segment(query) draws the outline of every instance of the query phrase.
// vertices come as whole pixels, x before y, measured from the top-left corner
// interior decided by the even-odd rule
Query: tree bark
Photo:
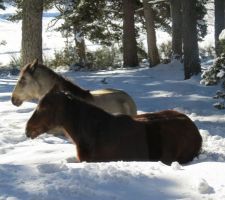
[[[138,66],[137,47],[136,39],[135,28],[134,18],[135,10],[136,0],[123,0],[123,14],[124,12],[123,21],[123,53],[124,67],[134,67]]]
[[[171,0],[171,9],[172,27],[172,52],[173,58],[178,58],[179,60],[182,56],[182,17],[181,4],[180,0]]]
[[[215,35],[214,34],[215,42],[215,48],[217,56],[220,56],[218,55],[222,52],[220,52],[219,43],[219,36],[222,30],[224,29],[225,25],[225,13],[224,15],[225,4],[224,0],[215,0],[214,4],[215,6]]]
[[[33,61],[36,57],[37,59],[38,57],[39,63],[42,63],[42,22],[43,4],[43,0],[34,0],[36,1],[30,0],[23,0],[22,5],[23,12],[22,15],[22,65],[24,65],[28,63]]]
[[[156,65],[160,63],[159,55],[156,42],[155,21],[154,23],[154,14],[153,10],[151,6],[148,2],[150,1],[148,0],[143,0],[143,4],[144,12],[145,21],[147,33],[147,37],[148,51],[148,55],[150,63],[150,67],[156,66]]]
[[[196,7],[196,0],[182,0],[183,20],[183,39],[184,59],[184,75],[185,79],[189,79],[192,75],[194,75],[198,74],[201,70],[200,62],[199,57],[198,41],[197,36],[197,28]]]

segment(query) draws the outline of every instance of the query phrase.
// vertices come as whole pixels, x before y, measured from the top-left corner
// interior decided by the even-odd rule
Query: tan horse
[[[28,64],[21,70],[19,78],[17,83],[13,91],[11,100],[14,105],[19,106],[25,101],[33,99],[39,99],[49,91],[54,85],[58,85],[59,89],[66,91],[70,91],[73,95],[99,107],[100,107],[106,111],[114,114],[118,114],[118,113],[130,115],[137,115],[137,109],[135,104],[132,98],[128,94],[121,90],[113,89],[103,89],[91,91],[85,90],[74,84],[70,81],[59,75],[49,68],[43,65],[39,64],[37,59],[32,63]]]
[[[93,105],[89,104],[63,92],[58,92],[53,89],[41,99],[35,111],[27,123],[26,128],[26,135],[33,139],[40,135],[57,126],[61,127],[65,130],[65,134],[71,138],[76,145],[79,160],[90,162],[121,161],[161,161],[166,164],[170,164],[174,161],[181,163],[186,163],[190,161],[199,154],[202,143],[202,138],[195,124],[184,114],[174,111],[168,110],[156,113],[148,113],[132,117],[125,115],[113,115]]]

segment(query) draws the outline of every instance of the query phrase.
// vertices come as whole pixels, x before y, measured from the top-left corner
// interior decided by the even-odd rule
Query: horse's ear
[[[38,65],[38,59],[36,59],[38,58],[34,59],[32,63],[30,65],[30,72],[33,73]]]

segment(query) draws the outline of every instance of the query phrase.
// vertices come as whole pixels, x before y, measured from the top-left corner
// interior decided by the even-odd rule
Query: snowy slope
[[[171,64],[149,69],[145,68],[130,70],[125,70],[94,72],[64,72],[63,74],[85,88],[93,89],[107,87],[119,88],[128,92],[136,100],[139,112],[151,112],[166,109],[174,109],[185,113],[195,121],[203,137],[203,151],[198,158],[184,166],[174,163],[170,167],[158,162],[123,162],[101,163],[77,163],[75,146],[63,138],[59,138],[45,134],[34,140],[26,139],[24,132],[25,124],[37,104],[26,101],[20,108],[11,105],[10,96],[17,77],[13,76],[1,77],[0,82],[0,185],[0,199],[94,199],[156,199],[225,199],[225,139],[224,126],[225,118],[224,111],[215,110],[212,105],[214,101],[211,97],[217,88],[204,86],[199,84],[200,76],[184,81],[182,66],[175,62]],[[101,84],[102,78],[106,78],[107,84]]]

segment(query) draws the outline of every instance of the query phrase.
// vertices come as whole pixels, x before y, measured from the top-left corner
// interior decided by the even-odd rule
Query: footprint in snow
[[[67,163],[79,163],[79,160],[75,157],[70,157],[66,159]]]
[[[197,188],[198,186],[198,190],[200,194],[207,194],[214,193],[215,192],[213,187],[210,186],[205,179],[201,179],[199,182]]]

